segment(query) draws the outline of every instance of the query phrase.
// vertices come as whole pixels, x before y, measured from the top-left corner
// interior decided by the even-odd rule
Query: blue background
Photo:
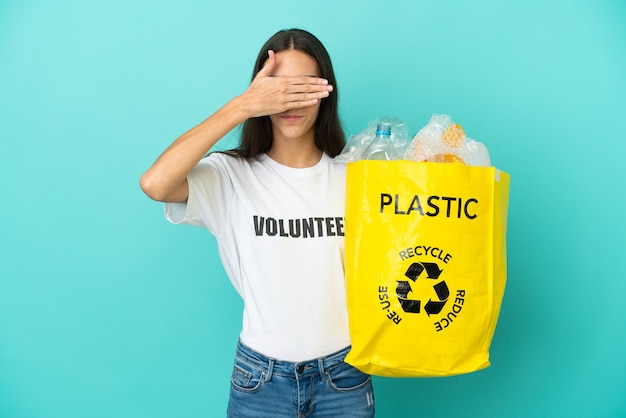
[[[313,31],[327,46],[336,67],[342,116],[347,134],[356,134],[377,117],[389,115],[405,120],[413,134],[426,123],[432,113],[450,114],[470,136],[487,144],[494,163],[512,176],[509,218],[509,280],[498,327],[491,348],[492,367],[469,375],[435,379],[375,379],[378,417],[626,417],[626,274],[624,266],[626,149],[626,3],[618,0],[558,1],[318,1],[314,2],[91,0],[2,0],[0,9],[0,416],[4,418],[41,417],[211,417],[224,416],[233,351],[240,325],[242,305],[219,264],[213,237],[199,228],[170,226],[162,217],[162,206],[145,197],[137,185],[140,175],[172,140],[247,87],[257,49],[278,29],[297,26]],[[233,134],[221,146],[233,145]]]

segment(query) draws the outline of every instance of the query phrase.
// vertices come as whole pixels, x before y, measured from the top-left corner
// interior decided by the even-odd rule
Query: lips
[[[284,115],[280,115],[280,118],[285,121],[290,122],[296,122],[302,119],[303,117],[298,115],[290,114],[286,114]]]

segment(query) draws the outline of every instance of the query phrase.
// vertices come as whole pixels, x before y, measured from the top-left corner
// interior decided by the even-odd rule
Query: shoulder
[[[328,158],[328,165],[329,169],[333,174],[334,175],[341,176],[345,177],[346,173],[346,163],[340,162],[338,162],[331,158],[327,156],[325,157]]]
[[[214,152],[204,157],[197,165],[197,167],[214,167],[214,168],[226,171],[238,170],[247,168],[259,162],[257,159],[250,159],[238,156],[234,154],[226,152]]]

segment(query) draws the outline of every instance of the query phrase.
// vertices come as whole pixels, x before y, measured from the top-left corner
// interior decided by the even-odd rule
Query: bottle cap
[[[381,135],[390,136],[391,134],[391,125],[390,123],[382,122],[384,123],[379,123],[377,126],[376,135]]]

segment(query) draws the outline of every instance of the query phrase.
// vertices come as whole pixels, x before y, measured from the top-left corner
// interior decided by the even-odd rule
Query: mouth
[[[291,114],[284,114],[279,116],[281,119],[287,122],[296,122],[303,118],[302,117],[302,116]]]

